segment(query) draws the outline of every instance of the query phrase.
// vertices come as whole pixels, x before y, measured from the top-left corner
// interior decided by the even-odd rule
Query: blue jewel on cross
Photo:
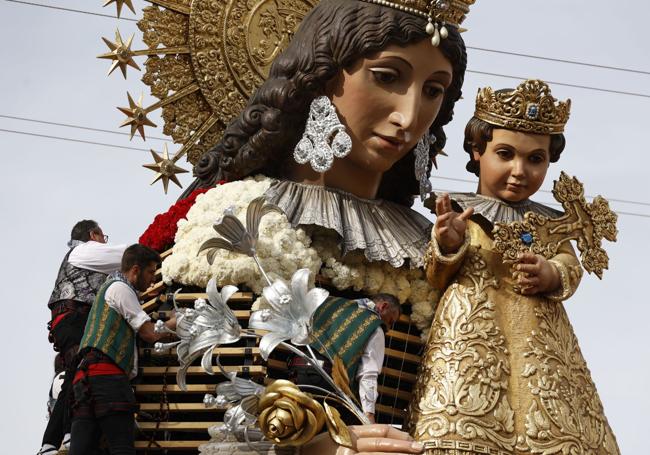
[[[521,241],[527,246],[529,246],[533,243],[534,239],[532,234],[529,232],[523,232],[520,236]]]

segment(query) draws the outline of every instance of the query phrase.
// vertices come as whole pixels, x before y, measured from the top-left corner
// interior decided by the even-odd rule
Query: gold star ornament
[[[105,7],[111,4],[111,3],[115,3],[117,8],[117,16],[119,19],[122,9],[122,8],[125,4],[135,15],[135,10],[132,3],[132,0],[106,0],[106,1],[103,6]]]
[[[140,68],[133,59],[134,54],[131,50],[131,45],[134,37],[134,33],[125,44],[120,34],[119,30],[116,30],[115,38],[115,42],[114,42],[102,37],[102,39],[109,48],[110,52],[99,55],[97,58],[114,60],[109,70],[108,75],[109,75],[118,67],[120,68],[125,80],[127,76],[127,66],[130,66],[139,71]]]
[[[129,93],[127,92],[129,107],[118,107],[117,109],[126,115],[127,119],[119,126],[122,127],[129,125],[131,126],[131,131],[130,135],[132,139],[136,131],[139,132],[143,140],[145,140],[144,126],[157,127],[154,123],[147,118],[148,110],[142,106],[143,99],[143,95],[141,94],[137,103],[133,99]]]
[[[169,182],[170,180],[182,189],[182,187],[176,175],[180,173],[187,173],[188,171],[181,168],[175,164],[175,160],[169,158],[167,144],[164,144],[162,156],[153,150],[150,150],[155,162],[150,164],[142,165],[146,168],[155,171],[157,174],[151,184],[152,185],[158,181],[162,181],[165,194],[167,194]]]

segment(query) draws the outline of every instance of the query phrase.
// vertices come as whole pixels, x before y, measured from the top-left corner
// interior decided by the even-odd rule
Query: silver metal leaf
[[[261,196],[251,201],[247,208],[246,223],[247,230],[255,243],[257,241],[259,232],[259,226],[263,217],[267,214],[273,212],[282,214],[283,212],[278,206],[271,204],[266,204],[266,200],[264,196]]]

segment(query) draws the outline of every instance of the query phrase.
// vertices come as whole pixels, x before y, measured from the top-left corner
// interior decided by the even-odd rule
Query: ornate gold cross
[[[553,195],[563,206],[565,213],[559,218],[553,219],[531,212],[525,213],[524,220],[510,223],[496,223],[493,233],[495,250],[501,254],[505,262],[515,262],[519,253],[528,252],[541,255],[548,259],[556,255],[559,247],[564,242],[575,240],[581,255],[581,262],[586,272],[593,273],[602,279],[603,270],[608,268],[608,255],[601,246],[602,238],[616,242],[617,230],[616,226],[617,216],[609,207],[608,201],[600,196],[596,196],[591,204],[585,201],[583,184],[574,177],[570,177],[562,171],[559,180],[554,182]]]

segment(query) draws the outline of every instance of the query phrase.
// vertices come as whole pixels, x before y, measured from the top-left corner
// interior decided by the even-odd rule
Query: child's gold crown
[[[523,132],[541,134],[562,134],[569,118],[571,102],[569,98],[566,102],[559,101],[552,96],[549,86],[541,80],[526,80],[514,90],[501,90],[496,92],[490,87],[479,89],[477,97],[474,116],[492,125]]]
[[[469,12],[470,5],[474,4],[476,0],[361,0],[371,3],[393,8],[425,18],[428,22],[426,26],[427,33],[432,36],[432,45],[437,46],[441,40],[447,37],[448,33],[445,25],[451,25],[458,28]]]

